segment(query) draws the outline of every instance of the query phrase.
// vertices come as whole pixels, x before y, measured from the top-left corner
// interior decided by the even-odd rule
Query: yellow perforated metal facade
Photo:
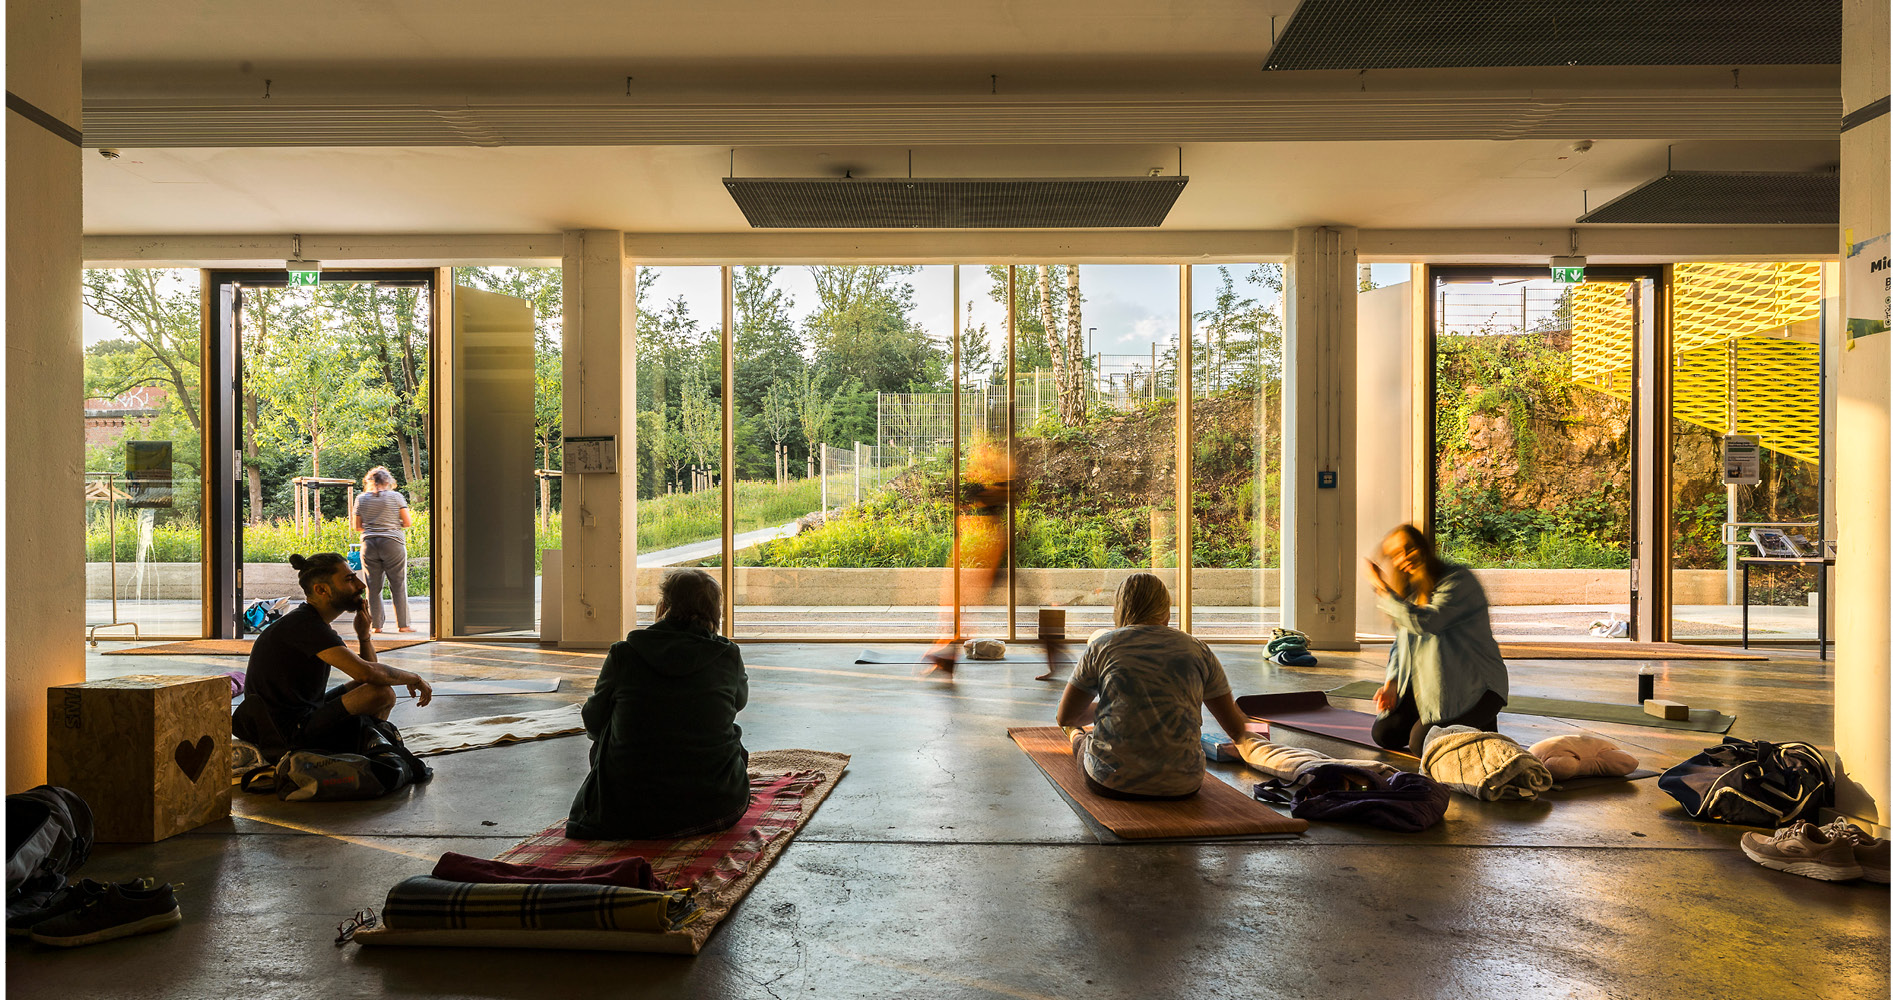
[[[1735,433],[1758,434],[1764,447],[1811,463],[1819,460],[1820,352],[1817,340],[1821,297],[1821,266],[1814,262],[1677,264],[1672,292],[1673,410],[1675,417],[1720,433],[1729,433],[1730,349],[1736,350]],[[1576,384],[1620,398],[1628,398],[1631,387],[1634,324],[1627,283],[1598,281],[1572,287],[1572,377]]]

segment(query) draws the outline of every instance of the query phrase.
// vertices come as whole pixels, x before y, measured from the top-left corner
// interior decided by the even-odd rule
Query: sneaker
[[[89,897],[76,909],[33,926],[30,935],[34,942],[59,947],[75,947],[123,937],[154,932],[181,923],[182,917],[171,884],[167,883],[145,888],[133,883],[111,883],[101,893]]]
[[[83,879],[58,890],[39,906],[8,918],[7,923],[7,935],[12,936],[26,936],[34,925],[81,907],[90,898],[104,894],[108,884],[88,879]]]
[[[1831,838],[1819,827],[1807,822],[1798,822],[1777,830],[1773,835],[1746,833],[1741,840],[1741,849],[1750,859],[1767,868],[1827,881],[1844,881],[1862,877],[1863,871],[1848,840]]]
[[[1863,877],[1868,881],[1885,884],[1889,882],[1889,857],[1891,844],[1886,838],[1874,838],[1845,820],[1837,819],[1820,828],[1830,840],[1848,842],[1852,847],[1856,861],[1863,870]]]

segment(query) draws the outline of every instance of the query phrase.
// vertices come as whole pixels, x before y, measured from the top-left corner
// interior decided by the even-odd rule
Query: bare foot
[[[1056,679],[1056,667],[1044,673],[1035,676],[1034,680],[1048,681]]]
[[[413,633],[417,631],[415,628],[409,627],[401,627],[397,630],[402,633]]]

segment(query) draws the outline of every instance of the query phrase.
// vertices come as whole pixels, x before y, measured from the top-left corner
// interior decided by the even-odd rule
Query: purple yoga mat
[[[1237,705],[1247,716],[1274,724],[1327,736],[1385,752],[1398,753],[1378,746],[1372,739],[1372,726],[1375,716],[1366,713],[1333,707],[1328,703],[1326,694],[1323,690],[1243,696],[1237,699]]]

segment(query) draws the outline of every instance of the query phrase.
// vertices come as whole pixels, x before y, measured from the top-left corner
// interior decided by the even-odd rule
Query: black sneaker
[[[111,883],[102,893],[86,897],[79,908],[32,926],[30,936],[34,942],[59,947],[75,947],[123,937],[153,932],[180,923],[182,918],[171,884],[166,883],[147,889],[132,883]]]
[[[57,891],[39,906],[7,919],[7,935],[12,936],[25,936],[37,924],[80,908],[90,898],[104,894],[109,884],[89,879],[83,879]],[[152,888],[154,884],[151,879],[138,879],[132,884],[139,888]]]

